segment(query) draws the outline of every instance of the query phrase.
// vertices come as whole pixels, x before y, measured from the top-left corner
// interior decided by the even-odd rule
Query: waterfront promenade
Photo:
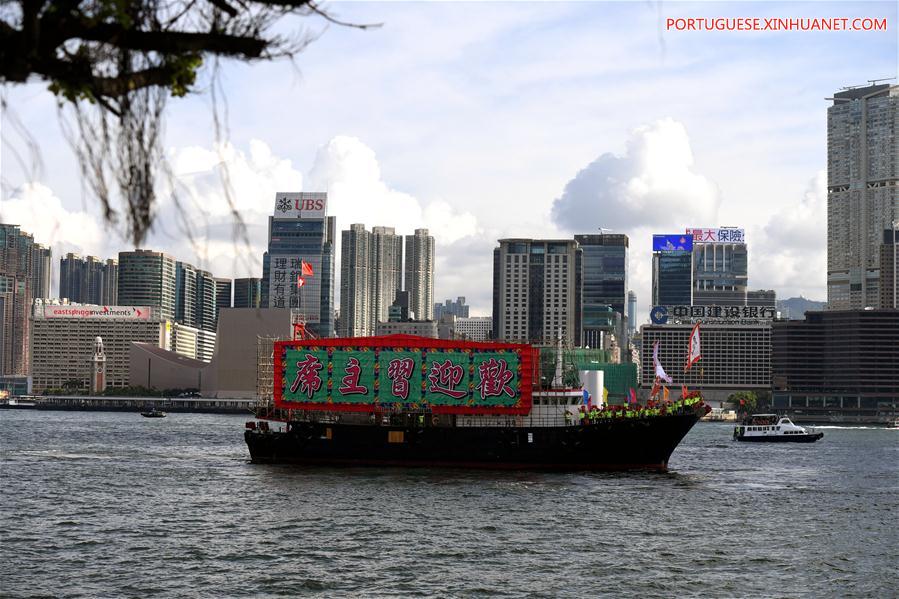
[[[138,412],[153,409],[169,412],[216,413],[229,414],[248,414],[253,412],[256,400],[252,399],[153,397],[64,396],[27,396],[13,399],[0,403],[0,409],[76,410],[81,411],[125,411]]]

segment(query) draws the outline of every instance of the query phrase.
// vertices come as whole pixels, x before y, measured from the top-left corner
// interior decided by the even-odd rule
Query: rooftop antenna
[[[872,86],[877,84],[878,82],[885,81],[889,81],[897,79],[897,77],[893,76],[895,77],[886,78],[872,79],[867,81],[872,85]]]
[[[598,229],[601,235],[606,233],[607,232],[612,232],[612,229],[602,227],[598,227]]]

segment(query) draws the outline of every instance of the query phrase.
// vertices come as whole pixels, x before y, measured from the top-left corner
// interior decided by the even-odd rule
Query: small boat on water
[[[141,416],[148,418],[163,418],[168,415],[164,412],[154,408],[149,411],[141,412]]]
[[[789,418],[779,417],[775,414],[759,414],[751,416],[741,425],[735,427],[733,436],[735,440],[747,442],[788,442],[811,443],[823,438],[823,433],[803,428],[794,424]]]

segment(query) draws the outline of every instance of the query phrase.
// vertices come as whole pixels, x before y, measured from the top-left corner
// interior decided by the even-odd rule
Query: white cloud
[[[96,217],[84,211],[66,209],[61,200],[50,188],[40,182],[28,183],[13,191],[9,199],[3,201],[0,205],[0,221],[19,225],[23,231],[32,234],[36,242],[52,247],[55,256],[63,255],[68,252],[105,257],[108,247],[106,242],[109,233]]]
[[[767,223],[753,231],[753,237],[748,239],[750,246],[750,283],[752,288],[777,289],[779,300],[799,295],[820,301],[826,299],[827,172],[821,169],[810,181],[801,199],[796,203],[787,205],[772,215]]]
[[[551,218],[561,227],[571,230],[581,230],[586,222],[617,230],[627,230],[648,225],[664,227],[671,226],[672,216],[699,222],[714,222],[721,199],[717,186],[692,170],[693,158],[689,137],[684,125],[672,119],[663,119],[635,130],[628,141],[624,156],[605,153],[583,169],[567,183],[561,197],[554,201]]]
[[[623,156],[605,152],[583,169],[565,185],[562,195],[554,201],[551,214],[554,222],[560,228],[573,233],[591,233],[601,226],[629,236],[628,286],[638,293],[638,323],[649,310],[651,285],[651,234],[682,231],[686,226],[698,223],[713,226],[717,221],[721,195],[717,185],[708,178],[693,171],[694,159],[689,136],[683,124],[668,118],[636,128],[630,135]]]

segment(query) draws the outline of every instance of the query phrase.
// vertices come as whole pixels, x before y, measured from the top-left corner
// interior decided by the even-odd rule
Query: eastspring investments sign
[[[152,308],[147,306],[111,306],[89,305],[44,305],[36,309],[35,316],[39,318],[50,319],[81,319],[104,320],[150,320],[153,316]]]
[[[650,317],[653,324],[694,324],[699,321],[705,324],[743,324],[747,325],[768,323],[776,317],[776,308],[772,306],[759,307],[755,306],[708,306],[676,305],[674,306],[654,306],[650,312]]]

